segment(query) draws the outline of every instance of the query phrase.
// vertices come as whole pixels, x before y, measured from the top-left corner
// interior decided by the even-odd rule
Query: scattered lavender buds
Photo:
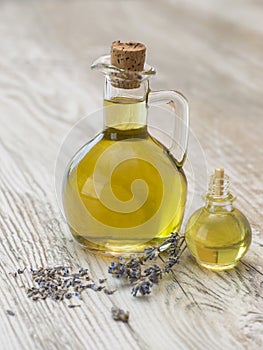
[[[138,257],[131,255],[129,259],[127,260],[120,256],[118,257],[118,261],[113,261],[108,268],[108,272],[118,278],[126,278],[130,283],[133,286],[131,292],[132,296],[137,296],[137,294],[143,295],[147,295],[151,293],[151,289],[153,285],[159,283],[164,273],[170,273],[173,267],[180,262],[180,257],[186,247],[185,243],[184,236],[180,236],[177,232],[172,232],[169,237],[164,240],[159,246],[155,247],[150,246],[145,248],[143,257]],[[143,267],[150,261],[156,261],[158,257],[159,257],[163,264],[162,268],[158,265],[156,263],[149,266]],[[164,252],[166,253],[166,260],[159,255]]]
[[[170,236],[166,239],[157,247],[149,247],[145,248],[144,255],[139,257],[131,255],[129,259],[125,259],[119,256],[117,261],[112,261],[107,271],[118,278],[126,278],[132,286],[131,294],[136,297],[138,295],[149,295],[154,284],[158,284],[164,274],[172,272],[173,267],[180,262],[180,258],[186,247],[184,236],[172,232]],[[93,281],[87,268],[81,268],[76,272],[72,272],[72,268],[65,266],[56,266],[54,267],[41,267],[37,269],[29,269],[33,284],[30,288],[25,288],[28,297],[35,301],[44,300],[48,298],[57,302],[65,300],[70,301],[69,308],[73,309],[82,306],[78,303],[82,298],[82,292],[88,289],[98,292],[104,291],[105,294],[110,295],[114,294],[117,289],[108,289],[104,284],[108,278],[100,278],[97,285]],[[112,318],[117,321],[128,322],[129,318],[129,313],[115,306],[111,308]],[[15,273],[11,273],[15,279],[19,275],[23,275],[28,269],[18,269]],[[11,310],[6,310],[7,314],[11,316],[16,316]],[[162,268],[156,262],[158,257],[162,263]],[[166,259],[161,256],[165,251]]]
[[[57,302],[64,300],[82,300],[82,292],[87,289],[91,289],[98,292],[104,289],[106,294],[110,295],[116,292],[105,288],[103,284],[107,279],[99,279],[99,285],[97,285],[93,282],[90,276],[87,268],[80,268],[77,272],[73,273],[70,267],[64,266],[56,266],[54,267],[41,267],[37,269],[30,268],[30,273],[33,283],[32,287],[26,288],[27,296],[34,301],[44,300],[49,298]],[[22,269],[18,269],[14,276],[17,277],[17,274],[23,274],[26,268]],[[68,307],[71,308],[79,307],[80,305],[69,304]]]
[[[112,314],[112,318],[116,321],[121,321],[127,323],[129,319],[129,313],[128,311],[126,312],[123,310],[115,306],[113,308],[112,306],[111,312]]]

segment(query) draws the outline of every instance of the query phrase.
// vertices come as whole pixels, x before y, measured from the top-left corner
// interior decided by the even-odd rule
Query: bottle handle
[[[175,114],[176,120],[175,127],[173,133],[173,144],[169,151],[174,147],[174,141],[176,141],[176,147],[180,147],[182,153],[176,161],[178,166],[182,167],[185,161],[186,157],[188,143],[189,131],[189,107],[187,99],[180,93],[176,91],[172,90],[166,91],[151,91],[150,89],[148,96],[148,103],[149,107],[152,105],[159,105],[162,103],[164,103],[172,109]]]

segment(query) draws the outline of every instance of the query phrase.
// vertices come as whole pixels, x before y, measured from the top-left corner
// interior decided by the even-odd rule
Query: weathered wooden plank
[[[259,1],[193,1],[110,1],[44,1],[1,1],[0,10],[1,57],[0,62],[1,115],[0,144],[1,165],[0,170],[0,322],[1,326],[0,339],[1,349],[161,349],[262,349],[263,321],[262,212],[263,149],[262,144],[262,60],[263,56],[261,19],[262,5]],[[111,296],[87,290],[80,308],[69,309],[65,303],[57,304],[51,301],[35,302],[27,298],[21,284],[30,282],[27,275],[14,277],[9,273],[25,266],[68,264],[74,267],[88,266],[95,280],[105,276],[109,260],[91,255],[73,242],[57,206],[54,185],[54,167],[61,142],[72,126],[82,117],[100,108],[103,78],[88,70],[89,63],[105,52],[111,41],[119,38],[140,40],[148,45],[148,61],[157,67],[158,75],[151,87],[158,89],[175,88],[182,91],[190,98],[192,114],[192,133],[188,162],[186,166],[191,190],[202,194],[206,185],[206,171],[223,164],[233,181],[233,190],[238,196],[238,205],[247,215],[253,227],[253,243],[249,252],[235,270],[219,273],[213,273],[198,267],[187,252],[173,277],[166,278],[147,299],[131,297],[129,287],[109,276],[107,283],[111,288],[118,287],[118,291]],[[113,304],[131,312],[130,324],[116,323],[111,318],[110,309]],[[197,161],[202,156],[194,141],[194,135],[200,143],[208,169]],[[195,195],[191,211],[200,203]],[[15,316],[6,315],[8,309],[14,312]],[[170,127],[163,120],[159,126]],[[193,183],[196,176],[200,183]]]

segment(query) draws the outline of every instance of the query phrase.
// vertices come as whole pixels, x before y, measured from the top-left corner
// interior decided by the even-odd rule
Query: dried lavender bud
[[[144,271],[144,275],[147,276],[152,283],[158,283],[161,278],[162,280],[162,272],[161,268],[157,265],[156,264],[152,266],[151,266],[145,270]]]
[[[121,321],[127,323],[129,319],[129,312],[123,312],[125,311],[121,309],[115,306],[111,308],[112,318],[116,321]]]
[[[99,281],[100,284],[102,284],[106,282],[107,280],[107,278],[100,278]]]
[[[82,307],[80,306],[82,305],[77,304],[79,305],[75,305],[71,304],[67,306],[70,308]]]
[[[82,298],[81,293],[82,292],[75,292],[75,296],[79,298],[80,300]]]
[[[136,297],[137,293],[139,293],[144,296],[145,295],[147,295],[151,293],[151,288],[153,284],[148,278],[145,278],[137,283],[132,289],[131,294]]]
[[[180,249],[177,247],[170,247],[168,251],[169,256],[173,256],[173,257],[177,256],[180,252]]]
[[[178,233],[179,232],[172,232],[169,237],[164,240],[162,244],[163,245],[169,243],[173,246],[176,246],[178,242],[180,237]]]
[[[8,309],[7,311],[6,309],[7,314],[10,316],[15,316],[15,313],[12,311]]]
[[[108,268],[108,273],[115,275],[119,278],[120,277],[124,275],[125,275],[126,269],[126,265],[123,263],[117,262],[115,261],[114,260]]]
[[[132,255],[126,263],[127,267],[131,268],[135,268],[140,267],[141,263],[142,265],[143,263],[142,259],[141,259],[138,257]]]
[[[141,274],[141,266],[136,266],[138,267],[128,268],[127,271],[127,276],[131,284],[132,284],[138,280],[139,278],[140,280]]]
[[[145,259],[145,261],[149,259],[150,260],[155,260],[158,256],[159,252],[157,247],[155,247],[149,246],[144,249],[145,255],[144,261]]]
[[[169,273],[174,266],[175,265],[179,263],[180,261],[179,257],[178,256],[174,258],[169,257],[168,261],[165,262],[165,272],[168,273]]]
[[[119,259],[120,263],[125,264],[126,262],[125,258],[121,257],[123,256],[118,256],[118,261]]]
[[[178,246],[179,241],[182,237],[181,238],[177,232],[172,232],[168,238],[166,238],[158,248],[159,252],[163,252],[168,250],[168,254],[170,250]]]
[[[119,262],[114,261],[113,260],[108,268],[108,273],[114,274],[119,272],[120,264]]]
[[[16,278],[18,274],[16,273],[18,272],[11,273],[13,272],[9,272],[9,274],[13,276],[15,278]]]
[[[17,272],[19,274],[23,274],[26,269],[26,267],[23,268],[25,269],[18,269]]]
[[[100,291],[104,289],[106,287],[104,286],[99,285],[101,286],[96,286],[92,289],[95,291]]]
[[[115,293],[117,289],[112,290],[105,288],[104,291],[105,294],[110,295],[114,294]]]

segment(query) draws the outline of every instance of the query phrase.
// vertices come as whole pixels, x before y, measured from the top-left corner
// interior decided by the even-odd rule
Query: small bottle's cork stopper
[[[113,41],[111,48],[111,64],[126,71],[133,72],[138,72],[143,71],[144,67],[146,52],[146,48],[144,44],[136,42],[132,42],[122,43],[119,41]],[[117,78],[112,80],[112,85],[116,87],[129,89],[132,88],[136,88],[140,86],[140,83],[137,79],[137,82],[134,74],[134,79],[132,79],[132,73],[131,75],[131,79],[119,79]]]
[[[215,195],[219,196],[223,194],[224,192],[224,169],[222,168],[216,168],[214,172],[214,177],[215,191]]]
[[[222,168],[216,168],[214,174],[215,178],[219,179],[223,179],[224,177],[224,169]]]

